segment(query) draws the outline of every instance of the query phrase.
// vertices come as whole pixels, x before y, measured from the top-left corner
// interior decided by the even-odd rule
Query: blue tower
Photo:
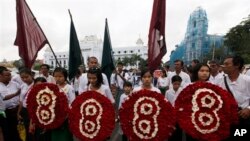
[[[178,47],[171,53],[170,58],[170,64],[172,65],[174,60],[179,59],[183,60],[186,65],[190,65],[192,60],[194,59],[198,59],[202,62],[205,55],[206,55],[214,49],[213,47],[220,47],[223,43],[223,36],[215,35],[209,35],[207,34],[208,28],[208,21],[206,11],[200,7],[197,7],[194,12],[192,12],[189,18],[185,35],[184,39],[179,45],[175,45]]]

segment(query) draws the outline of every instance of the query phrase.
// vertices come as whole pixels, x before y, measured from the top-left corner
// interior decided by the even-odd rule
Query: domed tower
[[[186,50],[185,57],[184,55],[187,64],[190,64],[193,59],[201,59],[202,54],[205,44],[207,35],[208,27],[208,21],[206,12],[203,8],[199,7],[197,8],[196,8],[194,12],[192,12],[189,18],[186,32],[184,41],[186,45]]]
[[[50,47],[47,47],[45,50],[44,57],[44,63],[47,64],[52,65],[51,60],[49,60],[53,57],[52,50],[51,51]]]
[[[139,46],[143,46],[144,43],[142,39],[139,37],[136,42],[136,45]]]

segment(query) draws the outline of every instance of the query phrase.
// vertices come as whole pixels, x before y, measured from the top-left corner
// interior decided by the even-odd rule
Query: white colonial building
[[[85,65],[86,65],[88,56],[89,57],[92,56],[98,57],[97,58],[100,64],[101,62],[102,56],[103,44],[102,40],[96,37],[98,36],[95,35],[91,35],[89,36],[85,36],[83,40],[80,41],[80,46],[84,60]],[[140,56],[141,58],[146,59],[147,59],[148,50],[147,46],[142,45],[144,44],[141,38],[140,38],[136,41],[136,45],[132,46],[122,47],[114,47],[113,45],[113,53],[115,60],[121,60],[125,57],[131,57],[132,54],[136,54]],[[44,63],[49,65],[53,67],[54,68],[56,67],[56,63],[55,58],[52,53],[49,47],[45,50],[44,57]],[[62,67],[63,67],[67,68],[68,64],[69,54],[68,50],[64,52],[55,52],[57,58]]]

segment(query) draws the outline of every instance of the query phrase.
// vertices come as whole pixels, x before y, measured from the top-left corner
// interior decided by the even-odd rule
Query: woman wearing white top
[[[168,90],[169,86],[168,88],[169,84],[169,80],[167,76],[166,72],[163,68],[162,71],[160,72],[162,72],[160,77],[158,78],[157,83],[157,88],[159,88],[162,94],[165,95],[166,90]]]
[[[21,86],[21,90],[19,106],[18,110],[17,115],[18,120],[20,121],[22,120],[24,124],[26,133],[26,141],[31,141],[33,137],[33,135],[29,132],[30,120],[27,109],[27,103],[26,103],[29,92],[29,91],[32,87],[34,83],[32,71],[31,70],[27,68],[22,68],[24,69],[20,70],[20,76],[23,82],[24,82]]]
[[[141,86],[135,88],[134,87],[133,92],[141,91],[139,90],[145,89],[157,92],[160,94],[161,94],[161,91],[157,88],[152,85],[153,76],[152,72],[148,69],[144,69],[146,70],[142,70],[141,75],[141,79],[142,83]]]
[[[192,83],[199,82],[197,81],[202,82],[209,82],[210,73],[210,69],[208,65],[206,64],[205,64],[199,63],[201,64],[197,64],[193,70],[192,75],[192,79],[191,77]],[[196,139],[195,139],[189,135],[187,133],[186,136],[186,141],[196,141]]]
[[[115,101],[111,92],[110,88],[107,86],[103,84],[103,79],[101,71],[99,68],[90,68],[87,74],[88,82],[88,84],[83,91],[84,93],[84,91],[88,91],[90,90],[95,91],[103,95],[108,98],[111,102],[113,105],[115,102]]]
[[[73,87],[67,83],[67,80],[68,74],[66,69],[58,67],[58,68],[55,69],[53,73],[53,75],[56,81],[56,83],[58,86],[61,92],[64,92],[68,100],[68,104],[70,105],[73,101],[75,98],[75,92]]]
[[[75,97],[75,93],[73,87],[67,83],[67,80],[68,74],[66,69],[59,67],[58,67],[54,70],[53,74],[53,78],[54,77],[59,88],[61,92],[64,92],[68,100],[69,108]],[[57,140],[64,141],[73,141],[73,137],[71,132],[69,130],[67,120],[65,120],[65,122],[58,128],[51,130],[51,141],[59,141]]]

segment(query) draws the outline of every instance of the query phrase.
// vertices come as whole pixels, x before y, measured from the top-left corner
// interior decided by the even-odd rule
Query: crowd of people
[[[188,85],[199,81],[208,82],[217,85],[231,93],[237,102],[239,109],[238,114],[240,121],[238,125],[232,127],[229,139],[227,140],[234,140],[233,134],[236,129],[248,129],[250,133],[250,69],[243,75],[242,70],[244,66],[244,60],[239,56],[230,56],[225,59],[222,65],[213,60],[205,64],[201,63],[197,60],[193,60],[190,70],[184,69],[184,64],[182,60],[175,60],[173,72],[166,66],[162,67],[158,78],[154,78],[153,72],[148,69],[139,70],[140,74],[134,71],[124,71],[124,65],[119,61],[116,68],[109,79],[105,74],[101,72],[97,58],[93,56],[88,58],[87,66],[88,68],[87,72],[84,68],[79,67],[75,77],[72,80],[68,80],[68,73],[66,69],[59,67],[54,69],[53,73],[49,75],[50,67],[46,64],[42,64],[40,67],[39,74],[34,74],[30,69],[24,68],[20,69],[18,74],[12,77],[10,71],[6,68],[0,65],[0,141],[21,141],[17,130],[17,126],[20,121],[23,121],[26,129],[27,141],[56,141],[58,140],[63,141],[78,140],[69,130],[66,124],[61,126],[65,128],[63,128],[47,131],[37,128],[34,123],[30,120],[27,110],[27,105],[26,101],[28,96],[28,92],[35,84],[47,82],[57,84],[59,88],[67,96],[69,107],[76,97],[84,92],[89,90],[96,91],[107,97],[114,106],[117,112],[122,105],[122,104],[131,93],[138,91],[142,89],[147,89],[158,93],[164,95],[167,100],[175,107],[175,101],[182,90]],[[190,141],[195,139],[188,135],[183,136],[183,132],[177,125],[176,130],[173,135],[169,140],[177,141],[180,140],[185,140]],[[120,131],[123,140],[127,140],[127,137]],[[118,113],[117,115],[117,121],[119,121]]]

